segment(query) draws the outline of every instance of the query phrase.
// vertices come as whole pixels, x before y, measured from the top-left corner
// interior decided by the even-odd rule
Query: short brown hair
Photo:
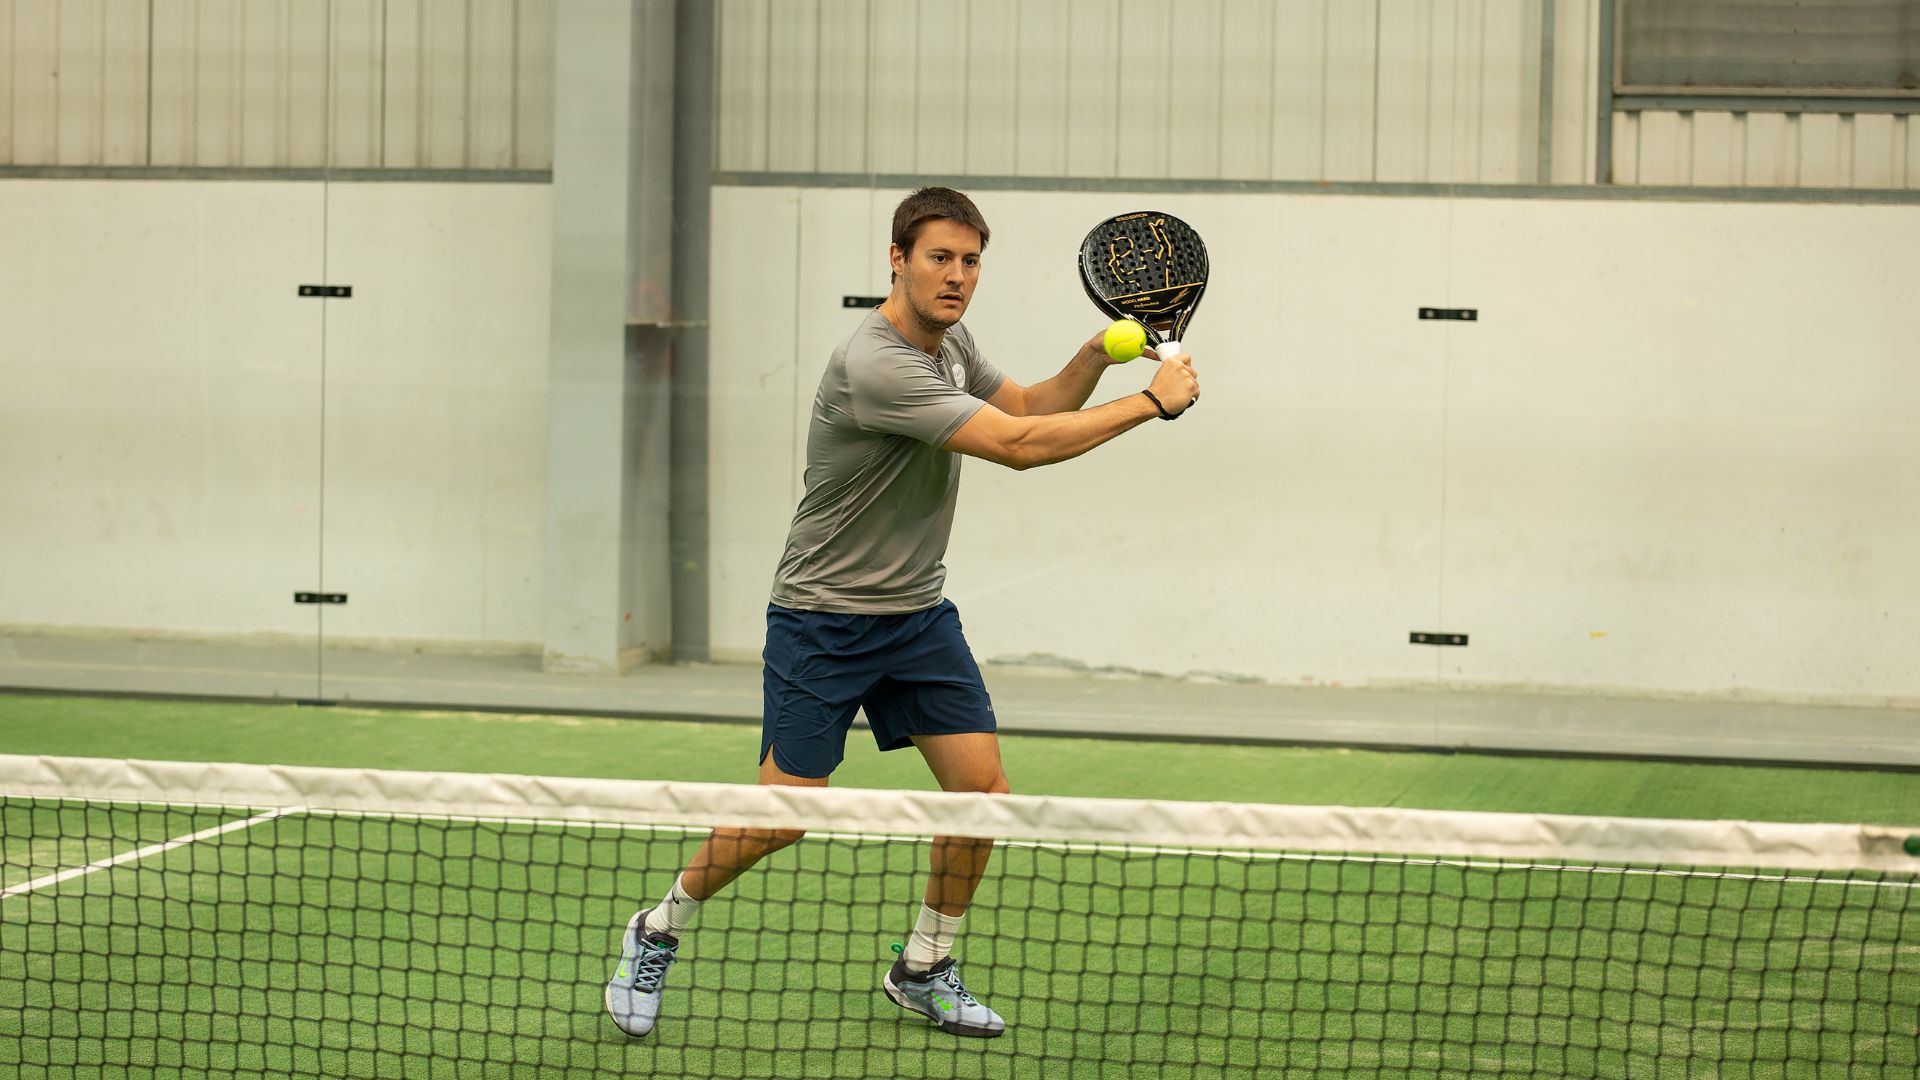
[[[898,246],[904,255],[909,255],[924,223],[931,220],[947,220],[971,227],[979,233],[983,251],[990,237],[990,231],[978,208],[965,194],[946,187],[923,187],[905,198],[895,210],[892,229],[892,243]]]

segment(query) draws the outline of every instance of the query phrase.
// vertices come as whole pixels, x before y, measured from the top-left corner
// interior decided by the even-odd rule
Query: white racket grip
[[[1183,352],[1183,348],[1180,342],[1176,340],[1169,340],[1161,343],[1156,349],[1158,356],[1164,359]]]

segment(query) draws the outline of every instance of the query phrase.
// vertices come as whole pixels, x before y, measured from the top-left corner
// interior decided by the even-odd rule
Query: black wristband
[[[1155,406],[1163,420],[1172,420],[1176,419],[1178,414],[1169,413],[1159,399],[1149,389],[1144,389],[1140,392],[1148,397]]]

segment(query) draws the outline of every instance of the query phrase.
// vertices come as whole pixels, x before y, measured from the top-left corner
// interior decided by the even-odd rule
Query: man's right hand
[[[1199,385],[1190,354],[1182,352],[1161,359],[1159,368],[1148,387],[1169,414],[1179,416],[1198,400]]]

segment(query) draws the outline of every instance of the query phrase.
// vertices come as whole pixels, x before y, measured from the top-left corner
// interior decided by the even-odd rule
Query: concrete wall
[[[1049,376],[1102,321],[1080,293],[1071,257],[1086,226],[1108,214],[1147,205],[1182,215],[1211,239],[1214,281],[1189,337],[1207,388],[1202,407],[1178,424],[1153,424],[1076,461],[1022,475],[968,462],[947,587],[983,656],[1307,684],[1384,685],[1440,679],[1460,684],[1861,701],[1920,700],[1920,613],[1898,599],[1920,592],[1920,397],[1907,254],[1920,247],[1920,216],[1903,207],[1198,194],[1145,196],[987,191],[977,199],[996,232],[969,324],[995,363],[1029,384]],[[798,490],[805,415],[825,356],[855,323],[840,296],[885,292],[885,220],[901,192],[738,187],[715,192],[713,341],[714,654],[755,656],[767,586]],[[1419,322],[1420,305],[1479,307],[1480,323]],[[1409,646],[1410,630],[1470,633],[1465,650]],[[1137,367],[1112,372],[1095,401],[1137,390],[1149,373]]]

